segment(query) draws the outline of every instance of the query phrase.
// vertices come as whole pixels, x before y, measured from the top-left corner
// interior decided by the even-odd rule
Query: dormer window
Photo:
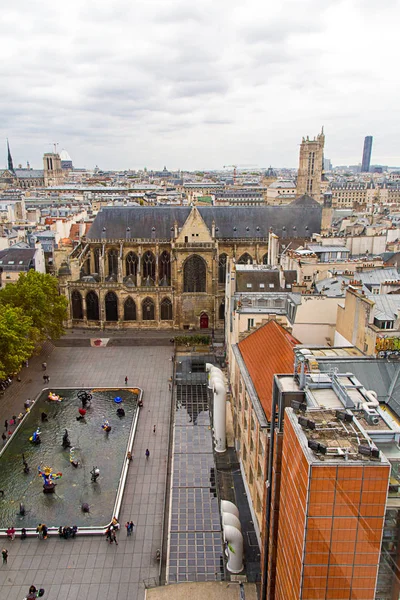
[[[374,325],[380,329],[385,330],[389,330],[394,329],[394,321],[392,320],[383,320],[376,318],[374,318]]]

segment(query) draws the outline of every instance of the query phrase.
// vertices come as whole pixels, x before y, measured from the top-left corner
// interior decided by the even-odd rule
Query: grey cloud
[[[3,7],[0,35],[2,93],[0,97],[0,137],[10,137],[16,162],[26,157],[40,167],[42,153],[53,138],[68,149],[76,164],[99,164],[105,167],[134,167],[131,157],[145,157],[149,167],[167,163],[169,167],[212,167],[234,162],[259,164],[264,158],[273,164],[297,161],[297,141],[324,121],[327,134],[327,154],[335,161],[335,154],[343,159],[342,132],[352,132],[343,140],[347,147],[349,136],[365,136],[366,117],[359,114],[361,98],[370,131],[389,143],[383,154],[396,155],[395,137],[382,114],[396,114],[397,23],[400,15],[399,1],[389,0],[376,12],[369,1],[282,0],[272,4],[261,0],[199,1],[195,4],[182,0],[100,0],[85,2],[74,0],[56,5],[49,0],[19,0],[17,5]],[[195,147],[189,156],[187,147],[191,133],[195,136]],[[213,152],[208,149],[213,139]]]

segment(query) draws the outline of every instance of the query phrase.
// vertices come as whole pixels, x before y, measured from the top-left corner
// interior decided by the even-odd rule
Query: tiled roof
[[[268,421],[271,421],[272,403],[272,392],[273,378],[275,374],[293,373],[294,358],[293,347],[299,343],[294,337],[275,321],[270,321],[252,333],[238,344],[239,349]]]
[[[210,232],[214,221],[217,239],[251,238],[268,238],[270,228],[276,232],[293,230],[300,237],[320,232],[322,208],[319,204],[310,198],[303,196],[290,204],[281,206],[199,206],[198,210]],[[191,211],[191,207],[173,206],[127,206],[123,207],[104,207],[97,215],[88,234],[88,240],[105,239],[113,240],[126,238],[126,231],[129,226],[131,239],[139,238],[154,239],[171,239],[174,235],[174,223],[177,222],[179,229],[183,226]]]

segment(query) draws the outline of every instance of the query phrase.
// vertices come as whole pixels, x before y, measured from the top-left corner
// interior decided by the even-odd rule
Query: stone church
[[[271,230],[281,237],[308,237],[321,231],[322,207],[306,195],[288,205],[243,207],[232,206],[182,207],[167,206],[151,207],[105,207],[98,213],[87,235],[67,257],[61,250],[55,256],[61,292],[69,299],[68,327],[166,328],[189,329],[223,328],[225,315],[225,286],[228,259],[232,259],[242,264],[268,264],[268,237]]]

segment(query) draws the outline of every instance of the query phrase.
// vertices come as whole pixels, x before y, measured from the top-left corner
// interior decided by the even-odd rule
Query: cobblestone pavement
[[[8,541],[0,539],[1,548],[6,547],[9,552],[8,564],[0,566],[0,600],[21,600],[26,595],[31,584],[45,589],[45,599],[57,600],[144,599],[144,580],[158,577],[157,549],[161,548],[161,539],[167,460],[170,407],[169,379],[172,373],[172,349],[168,347],[79,348],[63,347],[31,360],[28,368],[24,367],[21,373],[21,382],[14,382],[0,399],[0,425],[14,413],[18,414],[26,397],[34,398],[43,388],[41,361],[47,361],[50,386],[86,387],[124,385],[125,374],[129,376],[129,386],[137,385],[144,389],[144,406],[141,411],[134,447],[134,457],[129,469],[120,518],[122,529],[119,535],[118,546],[108,544],[104,538],[77,537],[74,541],[50,538],[46,541],[34,539]],[[137,527],[132,537],[126,538],[124,523],[132,519]],[[146,447],[151,451],[149,461],[145,457]]]

